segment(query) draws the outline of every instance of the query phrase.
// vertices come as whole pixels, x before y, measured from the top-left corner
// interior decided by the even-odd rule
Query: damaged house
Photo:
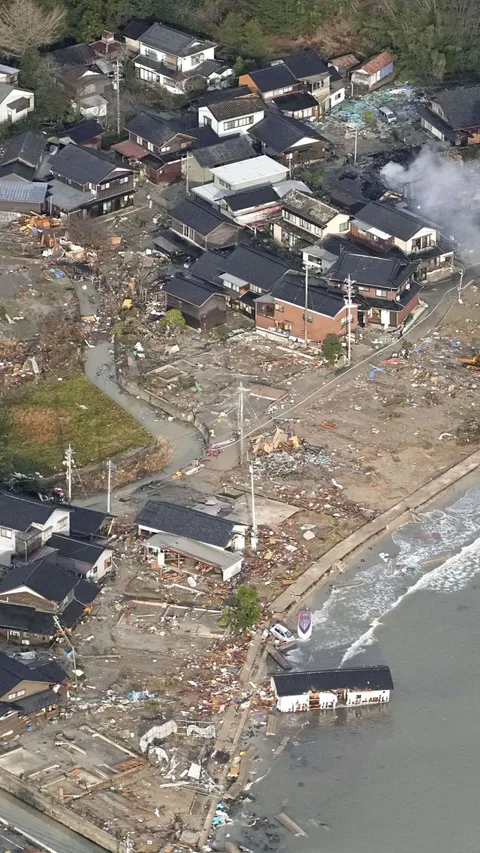
[[[323,670],[287,673],[272,676],[271,684],[275,697],[278,711],[286,713],[292,712],[333,709],[338,706],[353,707],[364,705],[379,705],[388,703],[394,686],[390,670],[387,666],[373,666],[369,667],[355,667],[332,670]]]
[[[358,306],[358,325],[363,326],[373,323],[381,325],[385,328],[396,328],[403,324],[418,305],[421,286],[414,278],[418,263],[414,261],[375,257],[345,251],[324,275],[330,287],[345,294],[347,287],[346,282],[350,281],[353,296]]]
[[[349,229],[349,214],[339,211],[322,201],[308,194],[293,189],[282,198],[281,207],[281,216],[273,225],[273,236],[276,241],[292,248],[303,242],[314,242],[325,237],[329,234],[347,233]]]
[[[59,702],[58,692],[62,684],[67,681],[67,675],[62,668],[52,661],[40,662],[36,660],[27,663],[0,652],[0,739],[5,739],[25,729],[29,720],[57,706]]]
[[[421,126],[437,139],[455,146],[466,146],[480,143],[480,85],[474,85],[440,91],[429,101],[427,106],[419,105],[418,110],[420,116]]]
[[[226,299],[221,287],[206,281],[201,281],[190,276],[178,274],[164,283],[162,288],[166,296],[167,309],[177,309],[181,311],[188,325],[203,331],[225,323],[227,318],[226,311]]]
[[[245,546],[246,527],[231,520],[194,509],[162,501],[149,500],[136,517],[139,535],[149,537],[146,546],[148,555],[156,559],[158,565],[163,566],[173,557],[176,562],[186,558],[199,566],[215,568],[221,572],[225,581],[239,572],[243,563],[242,552]]]

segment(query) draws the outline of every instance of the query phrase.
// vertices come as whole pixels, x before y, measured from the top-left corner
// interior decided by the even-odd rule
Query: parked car
[[[291,642],[294,638],[292,633],[287,627],[280,623],[276,623],[270,628],[270,632],[274,637],[282,642]]]
[[[395,114],[389,107],[384,106],[378,108],[378,112],[381,118],[389,124],[397,123],[397,118]]]

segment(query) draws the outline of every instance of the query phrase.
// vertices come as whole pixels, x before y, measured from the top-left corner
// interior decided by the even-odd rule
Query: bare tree
[[[53,42],[62,31],[66,18],[66,10],[59,6],[53,6],[49,11],[33,0],[12,0],[7,4],[0,7],[0,49],[7,55],[21,58],[30,50]]]

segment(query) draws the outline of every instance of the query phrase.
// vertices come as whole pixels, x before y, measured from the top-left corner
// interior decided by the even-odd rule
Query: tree
[[[243,52],[248,56],[257,58],[265,56],[266,52],[266,46],[264,34],[258,21],[256,18],[251,18],[245,25],[243,29]]]
[[[73,110],[67,97],[52,75],[46,59],[40,56],[37,50],[32,48],[25,53],[20,62],[20,83],[28,89],[33,89],[35,93],[35,111],[31,120],[40,122],[57,123],[74,119]]]
[[[158,325],[160,329],[173,329],[182,330],[185,328],[186,324],[185,318],[179,309],[171,309],[166,312],[165,316],[161,319]]]
[[[217,33],[218,41],[227,47],[232,48],[240,52],[244,42],[243,33],[245,25],[245,20],[242,15],[234,11],[230,11],[226,16],[218,28]]]
[[[58,5],[53,5],[48,9],[33,0],[13,0],[8,5],[0,6],[0,49],[7,55],[20,58],[33,49],[54,42],[63,30],[66,20],[66,10]]]
[[[224,615],[227,623],[232,633],[241,633],[257,624],[261,617],[262,611],[257,590],[252,587],[243,585],[236,590],[232,603],[226,609]]]
[[[323,354],[327,361],[332,364],[336,363],[343,353],[343,349],[340,341],[337,335],[333,334],[328,334],[323,342],[322,349]]]

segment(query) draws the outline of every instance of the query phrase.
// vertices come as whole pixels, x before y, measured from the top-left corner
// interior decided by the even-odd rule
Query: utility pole
[[[357,162],[358,142],[358,127],[359,126],[355,125],[354,147],[354,164],[355,166]]]
[[[240,464],[243,465],[244,461],[244,390],[243,383],[240,383],[239,390],[238,415],[238,431],[240,443]]]
[[[465,267],[464,269],[463,265],[459,271],[459,278],[457,286],[457,299],[459,304],[463,304],[463,301],[461,297],[461,293],[463,284],[463,279],[465,271]]]
[[[53,620],[55,625],[57,629],[62,635],[70,647],[72,654],[73,666],[74,670],[75,688],[78,689],[78,682],[77,669],[76,654],[75,649],[69,637],[65,631],[58,618],[54,613],[53,616]]]
[[[107,513],[110,514],[111,510],[111,492],[112,470],[112,461],[109,459],[107,462]]]
[[[254,481],[254,469],[253,464],[251,461],[249,464],[250,477],[251,489],[251,505],[252,523],[251,546],[252,550],[256,552],[258,539],[257,530],[255,504]]]
[[[346,363],[349,365],[351,362],[351,324],[352,316],[351,312],[352,304],[352,286],[354,283],[349,274],[345,280],[347,287],[347,295],[346,302],[348,314],[347,315],[347,359]]]
[[[116,96],[116,122],[117,136],[120,136],[121,130],[120,102],[120,62],[118,56],[115,63],[115,74]]]
[[[71,444],[69,444],[67,448],[66,453],[64,464],[66,465],[67,472],[66,475],[67,491],[68,503],[71,504],[72,494],[72,475],[73,457],[73,453]]]
[[[189,154],[188,149],[186,153],[185,174],[186,190],[186,194],[188,197],[189,189],[189,173],[188,169],[189,161]]]
[[[305,297],[304,320],[304,341],[306,346],[308,343],[308,323],[307,319],[308,299],[308,291],[309,281],[308,277],[309,273],[309,263],[307,259],[305,266]]]

